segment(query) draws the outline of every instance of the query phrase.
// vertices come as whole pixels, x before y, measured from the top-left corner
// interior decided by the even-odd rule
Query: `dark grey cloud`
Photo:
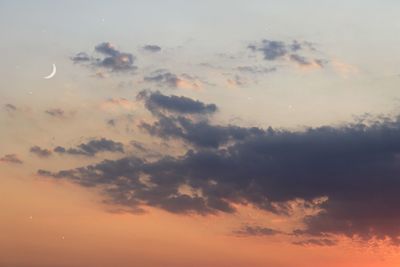
[[[8,154],[4,155],[4,156],[0,158],[0,162],[11,163],[17,164],[21,164],[24,162],[15,154]]]
[[[59,108],[51,108],[53,109],[49,109],[45,111],[45,113],[53,117],[62,118],[66,115],[65,114],[64,110],[63,110]]]
[[[234,234],[236,234],[240,236],[271,236],[279,234],[283,233],[282,232],[278,230],[272,229],[267,227],[255,226],[246,225],[241,228],[241,229],[234,231]]]
[[[155,123],[151,124],[144,122],[141,124],[141,128],[145,130],[152,135],[167,139],[172,138],[177,138],[199,147],[217,148],[228,143],[228,142],[233,141],[243,140],[250,137],[264,134],[264,130],[255,127],[249,128],[242,127],[231,125],[226,126],[212,125],[207,122],[209,121],[196,121],[182,116],[172,117],[161,115],[160,114],[158,119]]]
[[[124,151],[124,147],[122,143],[107,139],[103,138],[99,139],[91,140],[89,142],[85,143],[83,143],[74,148],[65,148],[61,146],[55,147],[54,152],[61,154],[79,155],[90,156],[95,156],[97,153],[102,152],[119,152],[123,153]]]
[[[45,158],[51,156],[52,152],[51,150],[39,147],[40,146],[34,146],[30,148],[30,152],[40,157],[41,157]]]
[[[168,96],[160,93],[159,91],[154,92],[145,90],[138,93],[137,99],[144,101],[146,108],[154,114],[163,111],[167,111],[185,114],[211,114],[217,111],[217,106],[214,104],[206,104],[200,101],[189,98],[188,97],[172,95]]]
[[[157,45],[146,45],[142,47],[144,48],[143,49],[146,51],[153,52],[157,52],[161,51],[161,47]]]
[[[146,108],[158,119],[153,123],[142,122],[140,127],[145,130],[151,135],[160,137],[165,139],[176,138],[198,147],[218,148],[219,146],[224,145],[231,141],[243,140],[256,135],[264,135],[264,130],[254,127],[246,128],[233,125],[223,126],[210,124],[207,118],[194,119],[186,116],[192,114],[213,114],[218,108],[215,104],[207,104],[186,97],[170,96],[166,96],[158,92],[152,93],[145,90],[138,94],[138,99],[144,101]],[[165,113],[165,111],[172,111],[172,113]]]
[[[86,52],[81,52],[70,58],[75,63],[88,63],[87,66],[103,67],[109,69],[114,72],[123,71],[135,70],[137,67],[134,65],[135,57],[130,53],[119,51],[115,46],[108,42],[104,42],[95,46],[95,52],[103,56],[101,58],[95,57],[90,57]]]
[[[310,239],[298,241],[292,242],[293,244],[303,246],[334,246],[338,243],[337,242],[336,240],[329,239],[323,238],[325,239]]]
[[[400,233],[399,193],[400,183],[400,118],[382,118],[366,122],[360,121],[335,127],[325,126],[296,131],[239,127],[234,125],[213,125],[207,120],[195,121],[183,115],[156,114],[157,121],[153,124],[141,125],[153,135],[179,139],[194,145],[194,149],[189,149],[183,156],[165,156],[153,161],[138,157],[127,157],[117,160],[106,160],[98,164],[52,173],[41,169],[40,174],[60,179],[66,179],[85,186],[98,187],[102,189],[107,200],[111,203],[138,210],[150,205],[176,213],[190,213],[209,214],[221,212],[230,213],[235,212],[234,205],[239,204],[251,205],[259,209],[282,215],[290,215],[293,211],[291,201],[302,200],[306,205],[321,210],[315,214],[304,217],[302,229],[294,229],[293,235],[316,239],[331,239],[335,235],[343,235],[368,240],[372,238],[383,239],[388,238],[398,245]],[[182,191],[183,186],[191,189]],[[260,230],[248,228],[254,232]],[[325,201],[316,202],[317,198]]]

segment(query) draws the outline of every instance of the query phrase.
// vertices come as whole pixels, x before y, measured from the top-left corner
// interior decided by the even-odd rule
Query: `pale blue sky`
[[[205,61],[227,66],[246,65],[270,66],[264,60],[252,61],[247,56],[247,44],[265,39],[289,42],[294,39],[314,43],[319,57],[351,67],[351,74],[339,74],[332,70],[332,65],[326,69],[302,73],[294,68],[285,68],[269,75],[257,78],[257,83],[248,84],[237,90],[227,90],[223,84],[207,88],[201,93],[189,91],[166,91],[170,93],[180,93],[216,103],[222,107],[221,117],[226,118],[240,117],[248,123],[270,124],[287,127],[340,122],[365,112],[376,114],[394,112],[397,108],[400,54],[396,52],[400,44],[400,22],[397,17],[400,6],[398,1],[302,1],[168,1],[0,1],[0,31],[3,37],[0,48],[3,52],[0,69],[4,76],[0,84],[0,95],[4,102],[18,102],[40,106],[64,94],[67,86],[78,88],[83,99],[101,99],[117,96],[133,98],[138,91],[149,85],[136,85],[133,90],[110,90],[122,82],[138,80],[152,70],[161,68],[198,75],[211,82],[210,71],[196,66]],[[129,52],[136,56],[139,69],[137,76],[121,75],[104,80],[93,78],[90,70],[73,65],[69,58],[79,51],[93,52],[94,46],[105,41],[113,43],[122,51]],[[155,57],[143,54],[139,48],[146,44],[157,44],[163,48],[163,55]],[[50,71],[52,62],[58,66],[57,78],[51,81],[45,81],[41,78]],[[236,62],[219,57],[221,53],[238,56]],[[228,70],[217,70],[222,74]],[[288,110],[291,105],[294,109]]]

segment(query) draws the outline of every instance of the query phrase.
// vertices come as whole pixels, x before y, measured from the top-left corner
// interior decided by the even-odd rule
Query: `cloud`
[[[270,61],[282,60],[286,59],[299,65],[305,67],[324,67],[326,60],[318,59],[311,59],[297,53],[301,52],[305,52],[305,50],[310,53],[315,52],[316,50],[313,44],[309,42],[300,42],[294,39],[291,43],[287,43],[282,41],[270,40],[265,39],[258,43],[252,44],[251,43],[248,47],[251,51],[256,52],[261,52],[265,60]]]
[[[91,60],[90,56],[86,53],[84,52],[80,52],[75,55],[76,56],[71,57],[71,60],[76,63],[87,62]]]
[[[398,211],[400,180],[400,118],[382,118],[354,122],[337,126],[324,126],[296,131],[240,127],[235,125],[214,125],[207,119],[197,120],[181,114],[155,113],[156,123],[141,125],[152,135],[181,140],[194,146],[181,156],[164,156],[151,162],[143,158],[131,156],[115,160],[106,160],[97,164],[53,173],[41,169],[38,174],[69,180],[79,184],[101,188],[106,199],[111,203],[136,210],[142,210],[148,205],[176,213],[212,214],[221,212],[234,214],[236,205],[251,205],[256,208],[280,215],[290,216],[294,211],[291,202],[301,200],[307,206],[315,206],[316,212],[303,217],[303,227],[292,232],[297,235],[322,239],[337,235],[343,235],[351,238],[356,237],[363,240],[388,238],[398,245],[400,233],[400,215]],[[250,229],[256,233],[260,228]]]
[[[96,52],[104,57],[99,58],[95,57],[90,57],[86,52],[81,52],[70,58],[75,63],[88,63],[87,67],[88,66],[93,67],[102,67],[110,70],[113,72],[117,72],[133,70],[137,68],[134,64],[135,58],[131,53],[123,52],[119,51],[114,45],[108,42],[104,42],[95,46],[95,52]],[[101,77],[104,77],[104,74],[101,74]],[[101,71],[96,73],[102,73]]]
[[[161,69],[155,71],[149,75],[144,77],[144,81],[147,82],[154,83],[161,87],[165,86],[166,87],[174,88],[191,89],[196,90],[201,89],[201,82],[197,79],[196,78],[184,73],[180,76],[177,76],[177,75],[166,70]]]
[[[88,141],[90,142],[80,144],[75,148],[65,148],[61,146],[56,147],[53,151],[60,154],[81,155],[93,157],[98,153],[101,152],[119,152],[123,153],[124,151],[124,147],[122,143],[107,139],[103,138],[97,140],[95,140],[97,139]]]
[[[154,92],[148,91],[141,91],[136,98],[139,100],[144,101],[146,108],[154,114],[158,113],[161,111],[166,111],[184,114],[211,114],[217,112],[217,106],[214,104],[206,104],[197,100],[182,96],[171,95],[169,96],[161,94],[159,91]]]
[[[145,106],[157,119],[154,123],[142,122],[139,126],[151,135],[160,137],[166,139],[174,138],[182,140],[189,144],[199,147],[217,148],[231,141],[243,140],[252,136],[264,134],[264,130],[254,127],[246,128],[233,125],[223,126],[210,124],[206,117],[192,118],[187,115],[196,114],[212,114],[216,112],[217,108],[216,104],[205,104],[199,101],[185,97],[171,96],[166,96],[158,92],[152,93],[147,91],[143,91],[138,94],[138,99],[145,102]]]
[[[154,52],[159,52],[161,51],[161,47],[157,45],[145,45],[144,47],[143,45],[143,50],[150,52],[156,53]]]
[[[147,76],[144,77],[144,81],[156,83],[160,85],[165,85],[169,87],[173,87],[177,88],[180,80],[179,79],[175,74],[162,70],[160,70],[153,72],[151,75]]]
[[[100,104],[100,108],[105,111],[110,111],[114,112],[120,110],[133,110],[137,108],[137,104],[133,101],[131,101],[125,98],[110,98]]]
[[[305,240],[292,242],[292,244],[303,246],[333,246],[337,244],[337,241],[329,239],[309,239]]]
[[[257,45],[253,44],[247,47],[253,51],[259,51],[263,53],[265,61],[266,60],[275,60],[280,58],[284,56],[288,53],[288,49],[287,45],[283,42],[282,41],[266,40],[262,40],[260,44]],[[295,48],[291,50],[299,50]]]
[[[24,162],[15,154],[6,154],[6,155],[1,158],[0,157],[0,162],[9,163],[17,164],[21,164]]]
[[[7,103],[7,104],[4,105],[4,109],[9,113],[11,113],[17,111],[17,107],[15,105]]]
[[[238,71],[246,73],[259,74],[265,74],[277,71],[277,68],[275,67],[266,68],[266,67],[248,66],[240,66],[235,69],[240,70]]]
[[[38,146],[34,146],[30,148],[30,152],[37,155],[38,156],[44,158],[51,156],[52,152],[52,151],[48,149],[44,149]]]
[[[59,108],[51,108],[53,109],[49,109],[45,111],[45,113],[53,117],[62,118],[66,115],[65,114],[64,110],[63,110]]]
[[[234,233],[240,236],[271,236],[276,235],[282,233],[282,232],[277,230],[266,227],[254,226],[246,225],[241,228],[241,229],[234,231]]]

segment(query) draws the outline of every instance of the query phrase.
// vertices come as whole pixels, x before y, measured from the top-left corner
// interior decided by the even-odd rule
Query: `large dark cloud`
[[[213,125],[207,120],[195,121],[185,116],[162,113],[156,115],[157,123],[143,125],[151,134],[177,138],[194,145],[194,149],[179,157],[168,156],[152,161],[137,157],[127,157],[117,160],[107,160],[94,165],[52,173],[44,170],[39,171],[39,174],[61,179],[66,179],[85,186],[101,187],[109,202],[138,211],[147,205],[157,207],[176,213],[186,213],[190,212],[205,214],[222,212],[231,213],[235,212],[234,204],[245,204],[263,210],[286,216],[293,212],[291,202],[300,200],[320,211],[303,219],[304,227],[293,232],[297,235],[313,236],[318,239],[330,239],[330,235],[343,235],[367,240],[374,237],[380,239],[389,238],[395,243],[399,242],[400,228],[399,195],[400,181],[400,119],[379,119],[369,122],[356,122],[336,127],[326,126],[295,131],[238,127],[233,125]],[[264,231],[257,229],[249,229],[255,233]],[[316,202],[316,198],[326,200]]]
[[[85,143],[83,143],[74,148],[65,148],[61,146],[55,147],[54,152],[61,154],[79,155],[90,156],[95,156],[97,153],[102,152],[124,152],[124,147],[122,143],[107,139],[103,138],[99,139],[91,140],[89,142]]]
[[[158,120],[152,124],[144,122],[140,126],[146,130],[149,134],[163,138],[169,139],[170,138],[178,138],[193,145],[201,147],[217,148],[228,143],[230,141],[243,140],[252,136],[260,135],[264,134],[264,130],[255,127],[247,128],[231,125],[226,126],[212,125],[206,120],[200,121],[195,121],[183,116],[172,117],[163,115],[159,115]]]
[[[114,72],[121,71],[126,71],[133,70],[138,67],[134,66],[135,57],[130,53],[120,51],[112,44],[108,42],[104,42],[95,46],[95,51],[104,57],[99,58],[95,57],[90,57],[86,52],[81,52],[70,58],[75,63],[89,63],[88,67],[89,66],[93,66],[102,67],[109,69]]]
[[[213,113],[217,111],[217,106],[214,104],[206,104],[197,100],[182,96],[178,96],[174,95],[168,96],[162,94],[158,91],[154,92],[148,91],[141,91],[138,95],[137,99],[144,101],[147,109],[154,114],[159,112],[160,110],[188,114],[209,114]]]
[[[138,99],[144,101],[146,107],[157,119],[154,123],[142,122],[140,127],[145,130],[151,135],[160,137],[165,139],[176,138],[181,139],[190,144],[201,147],[217,148],[231,141],[243,140],[249,137],[257,135],[263,135],[265,131],[256,127],[246,128],[233,125],[223,126],[210,124],[208,118],[202,118],[198,120],[189,117],[186,115],[195,114],[213,114],[217,109],[216,104],[207,104],[185,97],[173,96],[175,95],[168,96],[164,95],[159,92],[153,92],[143,91],[138,94]],[[165,113],[166,111],[174,113]]]

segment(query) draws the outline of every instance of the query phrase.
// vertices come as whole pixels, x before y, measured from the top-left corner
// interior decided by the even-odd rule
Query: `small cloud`
[[[347,77],[352,76],[357,74],[360,72],[358,68],[355,66],[341,61],[336,59],[335,58],[332,62],[333,69],[340,75],[344,78],[349,78]]]
[[[338,243],[337,242],[336,240],[326,239],[307,239],[309,240],[305,240],[293,242],[291,243],[293,244],[301,246],[334,246]]]
[[[52,153],[53,152],[48,149],[45,149],[38,146],[34,146],[30,148],[30,152],[40,157],[45,158],[51,156]]]
[[[107,126],[108,125],[112,127],[115,127],[116,125],[116,119],[111,119],[107,120],[106,124],[107,122]]]
[[[234,75],[233,77],[229,78],[226,80],[229,87],[238,87],[242,86],[246,84],[246,82],[243,77],[242,77],[238,75]]]
[[[182,96],[171,95],[171,96],[164,95],[158,91],[156,92],[146,91],[142,91],[137,95],[137,99],[145,102],[146,108],[154,114],[157,114],[161,111],[166,111],[178,113],[183,114],[209,114],[217,112],[217,106],[214,104],[206,104],[197,100]]]
[[[241,229],[234,231],[234,233],[240,236],[271,236],[279,234],[283,233],[282,232],[277,230],[266,227],[254,226],[244,225]]]
[[[125,98],[110,98],[100,104],[100,108],[105,111],[110,111],[114,112],[122,109],[123,110],[133,110],[137,108],[137,104],[133,101],[131,101]]]
[[[96,52],[104,57],[100,58],[90,57],[87,53],[81,52],[70,58],[75,63],[90,63],[86,66],[95,67],[102,67],[110,70],[113,72],[125,71],[134,70],[137,68],[134,64],[135,58],[131,53],[123,52],[119,51],[114,45],[108,42],[103,42],[94,47]],[[99,75],[97,71],[96,76],[103,78],[106,76],[102,73]]]
[[[161,51],[161,47],[157,45],[145,45],[144,47],[143,45],[143,50],[150,52],[156,53],[154,52],[159,52]]]
[[[251,51],[256,52],[261,52],[263,55],[265,60],[269,61],[284,60],[288,60],[297,64],[302,67],[313,68],[320,68],[325,66],[326,60],[316,59],[311,59],[303,55],[300,55],[299,52],[305,52],[312,53],[316,51],[316,50],[313,44],[309,42],[300,42],[294,39],[291,43],[287,43],[283,41],[269,40],[264,39],[260,42],[255,44],[250,44],[248,47]]]
[[[88,54],[84,52],[81,52],[75,55],[76,56],[71,57],[71,60],[76,63],[87,62],[91,60],[91,59]]]
[[[9,104],[5,104],[4,107],[7,112],[13,112],[17,110],[17,107],[15,105],[11,104],[7,103]]]
[[[240,66],[236,68],[239,71],[244,73],[259,74],[265,74],[273,72],[274,72],[278,69],[275,67],[266,68],[268,67],[247,66]]]
[[[65,114],[64,110],[63,110],[59,108],[51,108],[53,109],[49,109],[45,111],[45,113],[53,117],[62,118],[64,118]]]
[[[160,69],[155,71],[151,74],[147,76],[144,77],[144,81],[147,82],[155,83],[159,86],[164,86],[173,88],[192,89],[201,89],[201,82],[197,79],[194,77],[184,73],[180,77],[177,75],[168,71]]]
[[[269,61],[275,60],[281,58],[287,54],[288,53],[288,49],[287,45],[283,42],[282,41],[266,40],[262,40],[260,44],[253,44],[248,46],[249,49],[255,52],[258,51],[262,52],[265,60],[271,60]]]
[[[98,153],[101,152],[119,152],[123,153],[124,151],[124,147],[122,143],[107,139],[103,138],[96,140],[92,140],[86,143],[83,143],[74,148],[65,148],[61,146],[56,147],[53,151],[60,154],[81,155],[93,157]]]
[[[6,154],[6,155],[1,158],[0,157],[0,162],[9,163],[17,164],[21,164],[24,162],[21,159],[20,160],[16,154]]]

